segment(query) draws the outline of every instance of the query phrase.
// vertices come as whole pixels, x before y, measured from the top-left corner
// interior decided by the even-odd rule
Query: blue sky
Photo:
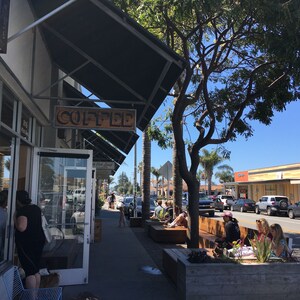
[[[231,152],[231,156],[230,160],[224,162],[232,167],[235,171],[242,171],[265,167],[277,166],[285,164],[300,163],[300,141],[299,137],[300,127],[300,101],[287,105],[286,111],[279,113],[275,113],[272,124],[269,127],[258,123],[252,123],[255,131],[253,136],[247,140],[241,136],[234,142],[229,142],[225,144],[225,148]],[[152,142],[151,161],[151,166],[158,168],[168,161],[172,162],[172,150],[163,150],[158,147],[155,142]],[[126,173],[129,179],[133,180],[134,164],[134,150],[133,148],[114,176],[116,183],[118,177],[122,171]],[[142,160],[142,136],[140,136],[137,145],[137,164]],[[157,114],[158,115],[162,112],[159,110]]]

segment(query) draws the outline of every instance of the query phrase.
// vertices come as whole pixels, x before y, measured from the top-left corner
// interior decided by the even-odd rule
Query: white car
[[[73,234],[82,233],[84,230],[85,212],[85,205],[81,205],[77,211],[72,214],[70,221]]]
[[[79,189],[75,189],[73,193],[73,200],[75,204],[80,203],[85,203],[85,189],[83,188]]]

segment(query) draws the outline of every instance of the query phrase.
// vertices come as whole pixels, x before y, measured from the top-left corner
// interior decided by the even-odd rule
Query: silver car
[[[300,201],[292,205],[289,205],[288,208],[288,214],[289,218],[294,219],[292,218],[299,217],[300,217]]]

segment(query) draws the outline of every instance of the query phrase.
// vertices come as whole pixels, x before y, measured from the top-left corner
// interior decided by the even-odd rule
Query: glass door
[[[32,197],[36,195],[35,201],[40,207],[48,223],[47,227],[52,239],[45,245],[42,260],[42,267],[45,267],[60,274],[60,285],[64,285],[83,284],[88,282],[89,245],[90,241],[91,224],[92,174],[92,150],[86,150],[60,149],[44,148],[34,148],[34,156],[32,178]]]

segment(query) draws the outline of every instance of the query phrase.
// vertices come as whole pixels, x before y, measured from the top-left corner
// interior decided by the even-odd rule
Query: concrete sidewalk
[[[100,215],[102,222],[102,237],[101,241],[90,245],[90,257],[89,284],[83,285],[67,286],[63,288],[63,300],[95,300],[91,297],[87,297],[93,295],[98,300],[133,300],[137,299],[150,300],[172,300],[176,299],[176,289],[174,284],[163,273],[156,275],[147,273],[146,270],[153,268],[158,271],[161,266],[157,266],[154,257],[160,259],[162,255],[160,246],[151,241],[153,252],[149,253],[144,246],[142,240],[150,240],[143,231],[143,228],[130,228],[127,221],[126,228],[118,228],[119,211],[115,210],[109,210],[102,208]],[[137,238],[139,234],[142,239]]]

